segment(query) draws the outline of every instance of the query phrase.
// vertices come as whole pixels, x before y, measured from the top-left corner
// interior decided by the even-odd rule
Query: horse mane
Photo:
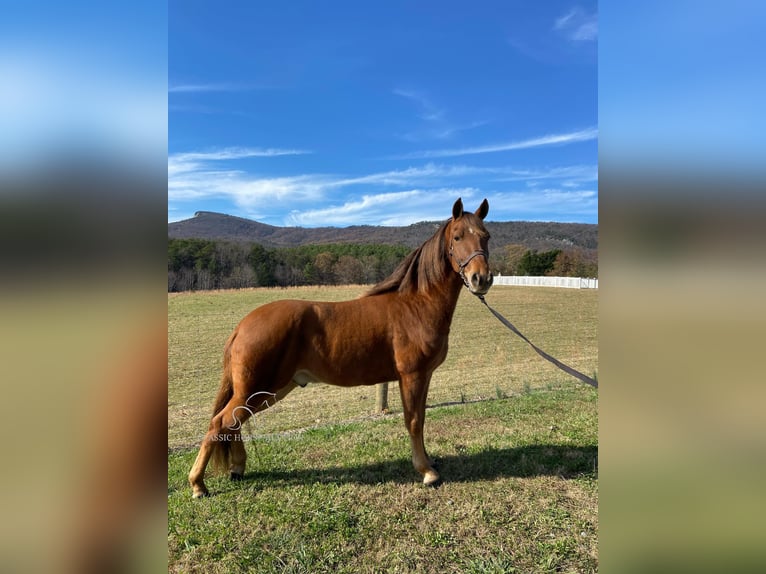
[[[425,292],[431,287],[444,281],[446,269],[444,263],[445,239],[445,230],[452,220],[450,219],[443,223],[435,234],[407,256],[393,272],[390,276],[380,282],[362,295],[364,297],[397,291],[402,294],[418,291]]]

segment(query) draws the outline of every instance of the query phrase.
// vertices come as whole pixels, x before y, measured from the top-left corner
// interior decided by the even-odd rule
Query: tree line
[[[387,277],[411,250],[407,247],[381,244],[328,244],[269,249],[260,244],[197,239],[168,239],[168,292],[253,287],[282,287],[306,285],[373,284]],[[597,264],[595,256],[583,250],[557,250],[542,252],[527,249],[520,245],[507,245],[493,252],[490,263],[494,273],[506,275],[547,275],[597,277]]]
[[[177,291],[256,287],[282,287],[306,285],[373,284],[390,275],[398,264],[412,250],[403,246],[351,244],[306,245],[297,247],[269,249],[259,244],[196,239],[168,239],[168,291]]]
[[[510,244],[502,247],[492,253],[491,265],[493,272],[511,276],[549,276],[598,278],[598,268],[597,251],[579,248],[559,249],[539,252],[535,250],[531,250],[520,244]]]

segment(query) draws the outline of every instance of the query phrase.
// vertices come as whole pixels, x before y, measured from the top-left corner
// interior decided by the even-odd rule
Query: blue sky
[[[597,5],[589,2],[320,2],[170,1],[168,16],[168,221],[184,220],[200,210],[216,211],[278,225],[404,225],[418,221],[446,219],[457,196],[473,210],[485,196],[490,202],[489,221],[528,220],[597,223],[598,213]]]

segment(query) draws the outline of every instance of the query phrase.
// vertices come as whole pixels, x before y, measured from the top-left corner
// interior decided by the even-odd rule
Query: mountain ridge
[[[268,248],[285,247],[294,247],[309,244],[349,243],[403,245],[414,248],[430,237],[442,222],[421,222],[405,226],[383,226],[357,225],[346,227],[320,227],[314,228],[274,226],[249,219],[210,211],[197,211],[194,217],[176,222],[168,223],[168,237],[175,239],[202,239],[258,243]],[[535,250],[566,249],[578,248],[595,252],[598,248],[598,224],[516,221],[501,222],[487,221],[486,225],[492,236],[492,245],[496,248],[511,244],[520,244]]]

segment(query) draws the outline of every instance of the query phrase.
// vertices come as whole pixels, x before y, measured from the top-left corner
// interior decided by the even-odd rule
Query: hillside
[[[404,245],[412,248],[419,245],[434,233],[438,226],[439,222],[423,222],[401,227],[366,226],[306,228],[298,227],[278,227],[243,218],[212,212],[200,211],[192,218],[168,224],[168,238],[190,238],[259,243],[267,247],[290,247],[311,244],[346,243]],[[487,222],[487,227],[492,236],[492,244],[495,248],[510,244],[520,244],[535,250],[565,249],[576,247],[595,252],[598,247],[598,226],[591,224],[512,221],[508,222]]]

